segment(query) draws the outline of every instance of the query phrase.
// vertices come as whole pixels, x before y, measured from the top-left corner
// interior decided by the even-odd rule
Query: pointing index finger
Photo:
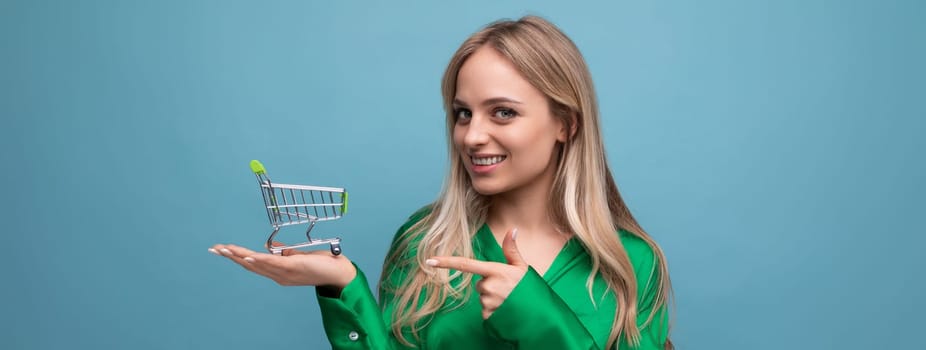
[[[426,261],[428,265],[440,268],[445,268],[458,270],[464,272],[477,274],[483,276],[492,275],[497,269],[495,265],[500,265],[499,263],[476,260],[467,258],[450,256],[451,257],[435,257],[431,258]]]

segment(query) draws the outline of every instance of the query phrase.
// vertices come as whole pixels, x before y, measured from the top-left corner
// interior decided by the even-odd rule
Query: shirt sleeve
[[[486,330],[495,337],[524,349],[544,349],[585,350],[598,348],[593,337],[582,324],[578,317],[561,298],[557,295],[534,269],[529,267],[526,274],[505,300],[484,323]]]
[[[384,307],[379,306],[372,293],[365,275],[355,263],[358,275],[335,296],[316,287],[316,293],[326,334],[334,350],[375,349],[408,349],[408,347],[399,342],[391,331],[389,325],[394,307],[394,293],[388,288],[380,288],[380,301]],[[408,265],[400,267],[396,266],[385,266],[383,279],[394,284],[403,280],[408,273]],[[400,236],[409,228],[427,214],[427,207],[413,214],[409,219],[397,232],[390,249],[389,255],[398,247],[397,243]],[[407,250],[403,255],[407,256],[414,253]]]
[[[342,289],[338,297],[324,296],[322,292],[316,289],[317,298],[321,311],[324,328],[333,349],[390,349],[389,333],[386,329],[380,309],[369,287],[367,279],[361,270],[357,267],[357,276],[346,286]]]

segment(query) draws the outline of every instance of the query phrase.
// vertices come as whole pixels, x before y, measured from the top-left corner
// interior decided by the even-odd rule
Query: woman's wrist
[[[342,289],[348,285],[352,281],[356,278],[357,273],[356,268],[352,262],[347,258],[343,256],[339,256],[339,260],[343,262],[339,265],[340,267],[338,275],[338,280],[332,285],[338,289]]]
[[[319,294],[325,297],[336,298],[340,297],[341,291],[351,282],[356,278],[357,273],[356,268],[350,260],[342,256],[335,258],[339,261],[335,278],[331,283],[320,285],[316,287]]]

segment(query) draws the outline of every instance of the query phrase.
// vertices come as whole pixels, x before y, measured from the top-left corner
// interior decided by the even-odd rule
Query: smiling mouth
[[[487,166],[497,164],[503,161],[508,157],[504,156],[493,156],[491,157],[471,157],[472,164],[479,166]]]

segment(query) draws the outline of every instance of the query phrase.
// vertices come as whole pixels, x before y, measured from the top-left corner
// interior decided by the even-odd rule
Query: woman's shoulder
[[[399,230],[398,234],[402,234],[410,228],[425,218],[431,213],[434,204],[427,204],[414,212],[409,216]]]
[[[431,213],[433,205],[429,204],[420,208],[411,214],[399,228],[395,233],[390,249],[391,252],[398,250],[403,252],[403,255],[407,257],[414,256],[417,250],[417,243],[421,238],[422,235],[414,233],[423,232],[421,227],[417,228],[415,232],[410,232],[410,230],[427,217]]]
[[[647,242],[635,234],[625,229],[619,229],[618,232],[620,239],[625,248],[628,252],[628,254],[641,255],[653,255],[653,251]]]
[[[652,246],[643,239],[636,235],[621,228],[618,232],[621,241],[628,256],[638,275],[642,272],[649,274],[656,263],[655,259],[656,255]]]

